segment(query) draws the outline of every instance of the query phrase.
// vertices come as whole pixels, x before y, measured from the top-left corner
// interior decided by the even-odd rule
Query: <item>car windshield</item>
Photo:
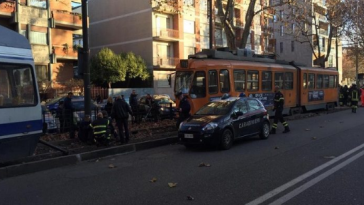
[[[210,102],[201,108],[196,112],[196,115],[225,115],[229,112],[234,101],[217,101],[213,102]]]
[[[55,98],[51,100],[48,102],[46,103],[48,104],[52,104],[57,102],[63,97],[58,97],[56,98]]]
[[[171,99],[166,96],[154,96],[155,101],[157,101],[159,103],[174,103]]]

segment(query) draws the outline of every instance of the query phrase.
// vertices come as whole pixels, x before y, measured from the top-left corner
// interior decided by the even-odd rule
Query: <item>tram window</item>
[[[219,78],[220,86],[220,91],[223,93],[225,93],[230,91],[230,87],[229,74],[228,70],[220,70],[220,80]]]
[[[285,73],[284,74],[284,89],[288,90],[293,89],[293,73],[291,72],[287,72]]]
[[[335,84],[334,82],[335,87],[338,87],[338,76],[333,76],[335,77],[334,80]]]
[[[209,88],[209,93],[212,94],[216,94],[218,91],[218,80],[217,71],[213,70],[210,70],[208,76],[209,86],[208,90]]]
[[[275,88],[277,86],[279,86],[279,88],[282,88],[283,86],[283,73],[276,73],[274,74],[275,78],[274,84]]]
[[[310,89],[314,89],[315,85],[315,74],[310,73],[308,76],[308,88]]]
[[[305,72],[303,75],[303,88],[306,89],[307,89],[307,75]]]
[[[262,90],[269,91],[273,90],[272,89],[272,72],[270,71],[266,71],[262,73]]]
[[[245,70],[234,70],[234,83],[235,91],[244,91],[245,89],[245,79],[246,75],[245,74]]]
[[[255,91],[259,89],[259,71],[248,71],[247,74],[247,88],[248,90],[252,90]]]
[[[329,88],[335,88],[336,87],[335,84],[335,77],[337,76],[330,75],[329,78]]]
[[[33,74],[30,67],[23,66],[19,65],[13,65],[7,64],[5,65],[0,65],[0,74],[1,78],[0,83],[0,107],[7,107],[30,106],[34,106],[37,102],[36,94],[35,89],[35,84],[33,80]]]
[[[328,75],[324,75],[323,78],[324,89],[325,88],[329,88],[329,76]]]
[[[193,81],[191,88],[190,94],[191,98],[202,98],[206,96],[206,85],[205,72],[203,71],[199,71],[195,73]]]
[[[323,75],[317,75],[317,81],[316,88],[319,89],[323,88]]]

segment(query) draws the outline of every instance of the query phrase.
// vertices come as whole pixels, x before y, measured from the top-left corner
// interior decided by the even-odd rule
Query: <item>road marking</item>
[[[273,197],[287,189],[302,181],[311,176],[322,170],[335,163],[344,158],[361,149],[364,147],[364,144],[362,144],[357,147],[343,154],[338,157],[331,160],[300,176],[273,190],[248,203],[245,205],[256,205],[261,203]]]
[[[304,191],[322,180],[339,170],[357,159],[362,156],[364,155],[364,151],[361,152],[348,159],[336,166],[320,175],[313,179],[307,182],[301,186],[292,191],[273,202],[269,205],[280,205],[286,202]]]

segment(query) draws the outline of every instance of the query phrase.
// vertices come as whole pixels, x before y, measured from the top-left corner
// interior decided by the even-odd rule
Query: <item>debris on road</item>
[[[194,200],[194,197],[191,196],[187,196],[187,200]]]
[[[200,163],[199,167],[210,167],[211,165],[207,163]]]
[[[112,169],[112,168],[116,168],[116,166],[112,164],[111,163],[108,167]]]
[[[177,183],[168,183],[168,186],[171,188],[173,188],[177,186]]]
[[[151,179],[150,182],[153,183],[157,181],[157,177],[156,179],[155,177]]]

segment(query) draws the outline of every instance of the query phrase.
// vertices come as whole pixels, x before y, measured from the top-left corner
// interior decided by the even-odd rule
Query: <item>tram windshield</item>
[[[36,94],[35,90],[34,77],[30,67],[22,65],[0,64],[0,108],[3,107],[31,106],[36,104],[37,102]]]
[[[178,71],[176,72],[175,87],[175,93],[181,92],[185,94],[189,93],[189,88],[190,88],[193,77],[193,72],[189,71]]]

